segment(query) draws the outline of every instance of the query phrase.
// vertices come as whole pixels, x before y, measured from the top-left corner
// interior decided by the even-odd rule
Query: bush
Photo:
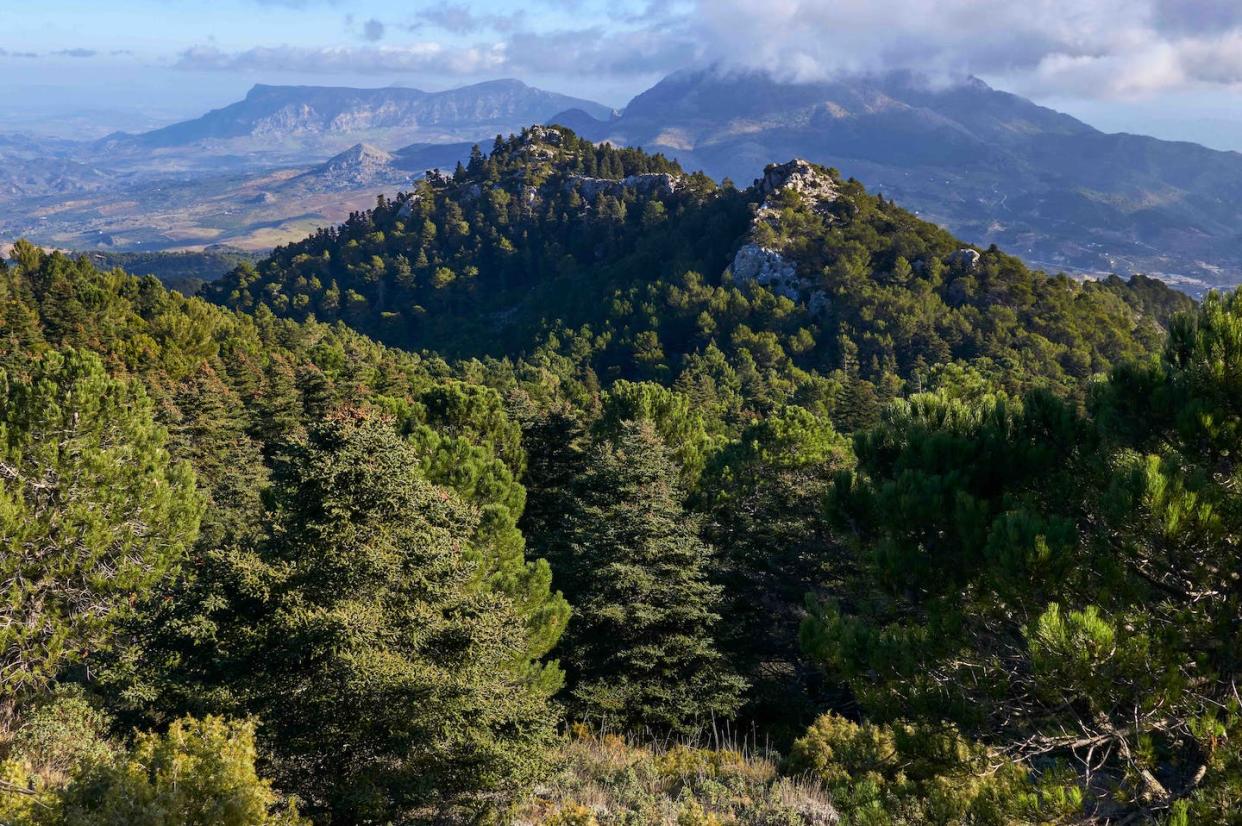
[[[825,782],[846,823],[871,824],[1016,824],[1064,822],[1082,809],[1082,794],[1056,766],[1039,775],[966,739],[951,726],[855,723],[832,713],[821,716],[796,743],[786,763],[787,772],[804,772]]]
[[[254,723],[229,721],[210,716],[200,721],[188,717],[174,722],[166,734],[140,734],[130,755],[116,762],[97,766],[72,782],[62,794],[55,823],[72,826],[245,826],[305,823],[291,801],[284,801],[255,771]]]
[[[14,733],[10,748],[11,755],[44,783],[55,786],[64,784],[72,777],[89,767],[111,761],[115,755],[114,746],[105,738],[110,718],[92,703],[79,685],[65,685],[56,688],[34,705]]]

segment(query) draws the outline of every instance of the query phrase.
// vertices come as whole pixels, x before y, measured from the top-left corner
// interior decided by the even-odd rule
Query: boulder
[[[796,301],[800,296],[802,284],[797,274],[795,265],[776,251],[753,243],[742,246],[738,251],[730,267],[733,277],[740,281],[753,281],[769,288],[775,293]]]
[[[795,159],[784,164],[771,164],[765,168],[763,177],[755,181],[755,185],[763,196],[766,204],[767,198],[778,191],[791,190],[798,192],[805,198],[814,202],[830,202],[836,200],[839,194],[835,181],[827,174],[808,161],[801,159]]]
[[[975,269],[982,255],[976,250],[968,248],[962,248],[947,257],[946,261],[950,266],[959,265],[969,271]]]

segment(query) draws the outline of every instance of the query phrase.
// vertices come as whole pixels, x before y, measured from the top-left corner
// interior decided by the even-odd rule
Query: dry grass
[[[559,755],[559,770],[518,813],[518,824],[554,824],[558,826],[608,826],[612,824],[673,824],[680,826],[831,826],[839,820],[825,790],[811,779],[782,777],[776,755],[752,745],[722,742],[718,746],[692,742],[644,744],[614,734],[591,732],[579,726],[566,736]]]

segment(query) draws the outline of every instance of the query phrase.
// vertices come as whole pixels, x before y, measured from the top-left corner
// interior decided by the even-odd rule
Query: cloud
[[[38,53],[25,51],[11,51],[1,48],[0,49],[0,58],[8,57],[21,58],[35,58],[39,57]]]
[[[376,42],[384,38],[385,30],[385,23],[373,18],[366,21],[363,25],[363,36],[367,41]]]
[[[600,28],[555,31],[543,33],[521,32],[514,34],[507,43],[507,53],[514,70],[545,74],[578,74],[596,77],[642,77],[667,73],[701,61],[700,44],[690,30],[677,26],[647,28],[610,33]]]
[[[613,32],[597,27],[539,32],[518,29],[502,39],[463,45],[449,45],[433,39],[404,45],[341,47],[260,47],[239,51],[225,51],[210,45],[195,46],[180,53],[174,67],[194,71],[223,71],[375,74],[416,73],[472,79],[502,75],[561,75],[577,77],[614,78],[651,77],[681,68],[695,59],[697,46],[690,31],[671,25]]]
[[[231,53],[200,45],[181,54],[176,65],[186,69],[372,73],[416,72],[467,79],[504,74],[557,75],[635,85],[675,69],[709,65],[770,72],[786,80],[815,81],[846,73],[907,69],[946,79],[977,74],[1024,94],[1104,99],[1131,98],[1191,89],[1242,86],[1242,0],[818,0],[638,0],[612,4],[598,14],[564,10],[578,0],[540,0],[563,10],[550,18],[534,12],[497,13],[469,0],[442,0],[418,8],[404,33],[419,40],[408,44],[391,43],[396,28],[373,20],[363,26],[363,36],[374,45],[351,47],[259,47]],[[315,0],[263,0],[288,4]]]
[[[1242,3],[1234,0],[898,0],[701,0],[692,15],[709,58],[719,63],[753,69],[768,69],[791,79],[816,80],[842,72],[911,69],[941,75],[979,74],[1003,78],[1021,90],[1089,97],[1125,97],[1199,85],[1242,84],[1242,55],[1237,48],[1242,30]]]
[[[181,53],[173,66],[180,69],[204,71],[295,72],[311,74],[337,74],[341,73],[386,74],[412,72],[442,75],[470,76],[496,73],[506,64],[503,46],[449,48],[434,41],[402,46],[332,47],[317,48],[288,46],[258,47],[238,52],[226,52],[211,46],[193,47]]]
[[[287,7],[287,8],[300,9],[323,5],[339,5],[340,0],[250,0],[257,5]]]
[[[457,2],[442,2],[421,9],[415,15],[416,22],[414,30],[426,25],[454,34],[471,34],[487,30],[503,33],[513,31],[521,27],[525,19],[525,13],[523,9],[509,14],[477,13],[468,4]]]
[[[76,58],[92,58],[99,54],[97,50],[84,48],[70,48],[53,51],[49,54],[56,56],[60,56]]]

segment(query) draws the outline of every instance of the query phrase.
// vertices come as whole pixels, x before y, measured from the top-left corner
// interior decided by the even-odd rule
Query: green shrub
[[[140,734],[130,755],[114,763],[99,765],[73,781],[62,794],[57,815],[52,822],[65,826],[254,826],[305,823],[291,801],[284,801],[255,771],[254,723],[229,721],[211,716],[200,721],[188,717],[173,723],[165,734]]]
[[[794,745],[785,767],[788,772],[809,774],[822,780],[827,786],[846,823],[869,824],[1018,824],[1063,822],[1081,810],[1082,796],[1072,782],[1054,767],[1038,777],[1028,769],[967,740],[951,726],[856,723],[831,713],[820,717]]]
[[[115,747],[105,738],[110,718],[92,703],[79,685],[67,685],[58,687],[34,704],[14,733],[10,746],[10,755],[49,785],[62,785],[75,775],[92,766],[109,762],[115,756]]]

